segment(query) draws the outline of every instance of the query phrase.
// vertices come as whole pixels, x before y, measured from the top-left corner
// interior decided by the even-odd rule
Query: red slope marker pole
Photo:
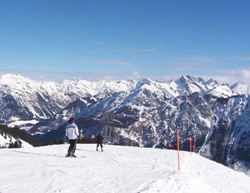
[[[177,129],[177,143],[178,157],[178,169],[180,172],[180,142],[179,133],[179,129]]]
[[[196,146],[194,142],[193,145],[193,152],[196,152]]]
[[[190,144],[190,155],[191,157],[192,147],[192,140],[193,140],[191,136],[190,136],[188,140],[189,140]]]

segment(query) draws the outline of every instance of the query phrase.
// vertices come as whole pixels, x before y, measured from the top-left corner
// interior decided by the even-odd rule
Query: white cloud
[[[86,58],[81,61],[83,62],[89,62],[94,63],[100,65],[111,65],[126,66],[132,66],[133,64],[127,61],[123,60],[110,60],[104,59],[90,58]]]
[[[230,58],[234,60],[246,61],[250,61],[250,56],[234,56]]]
[[[210,78],[208,77],[213,78],[218,81],[218,82],[223,83],[233,84],[237,82],[242,82],[250,85],[250,67],[249,69],[245,69],[229,70],[221,70],[213,71],[214,73],[214,75],[208,75],[205,77]]]
[[[129,77],[129,79],[136,80],[138,80],[142,78],[139,72],[132,72]]]
[[[208,68],[208,66],[211,66],[219,63],[220,61],[219,59],[210,57],[198,56],[193,56],[189,57],[183,57],[175,58],[168,62],[165,66],[169,69],[169,68],[175,70],[181,71],[198,70],[202,70],[206,68]]]
[[[231,77],[235,77],[237,79],[241,80],[246,83],[250,83],[250,68],[248,69],[243,69],[235,70],[231,70],[230,69],[229,74],[231,74]]]
[[[157,49],[155,48],[124,48],[123,51],[127,53],[134,54],[151,53],[153,53],[157,52]]]
[[[131,66],[133,64],[126,61],[116,60],[104,60],[99,62],[100,64],[115,65],[127,66]]]

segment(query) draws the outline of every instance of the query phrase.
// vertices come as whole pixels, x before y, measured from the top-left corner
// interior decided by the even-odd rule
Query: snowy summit
[[[180,170],[178,170],[178,157],[177,151],[161,149],[132,147],[116,146],[104,146],[104,152],[95,152],[95,144],[78,144],[76,152],[77,158],[65,158],[68,145],[57,145],[33,148],[9,149],[2,149],[0,156],[1,161],[0,170],[0,192],[3,193],[91,193],[202,193],[249,193],[250,189],[250,178],[241,172],[237,172],[222,165],[202,157],[194,153],[184,152],[180,152]]]

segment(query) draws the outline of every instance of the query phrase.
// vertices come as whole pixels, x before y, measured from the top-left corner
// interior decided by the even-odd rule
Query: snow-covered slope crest
[[[0,192],[5,193],[12,193],[16,192],[23,193],[42,193],[57,192],[66,193],[71,192],[78,193],[82,192],[87,193],[153,193],[219,193],[249,193],[250,188],[249,177],[242,173],[234,171],[217,163],[204,158],[194,153],[191,155],[187,152],[180,152],[180,170],[178,170],[177,151],[134,147],[108,146],[104,146],[104,152],[95,152],[95,144],[78,144],[76,152],[77,158],[65,158],[68,145],[58,145],[35,148],[15,149],[2,149],[0,156],[1,161],[0,170]]]

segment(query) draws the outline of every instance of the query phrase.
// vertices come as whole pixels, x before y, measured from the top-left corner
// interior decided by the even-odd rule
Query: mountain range
[[[86,139],[92,139],[97,133],[102,132],[107,143],[123,145],[150,147],[159,147],[163,145],[176,143],[176,130],[180,131],[181,150],[189,150],[188,136],[192,136],[196,146],[196,151],[201,155],[237,170],[247,172],[250,168],[250,109],[249,105],[250,95],[249,85],[239,82],[232,85],[226,84],[220,84],[215,80],[211,79],[207,80],[186,75],[171,81],[165,82],[154,81],[149,79],[143,79],[139,81],[132,80],[91,82],[84,80],[65,80],[61,82],[34,81],[20,75],[6,74],[0,76],[0,122],[11,127],[17,126],[35,136],[40,140],[49,141],[55,138],[64,138],[64,127],[69,117],[74,116],[82,136]]]

